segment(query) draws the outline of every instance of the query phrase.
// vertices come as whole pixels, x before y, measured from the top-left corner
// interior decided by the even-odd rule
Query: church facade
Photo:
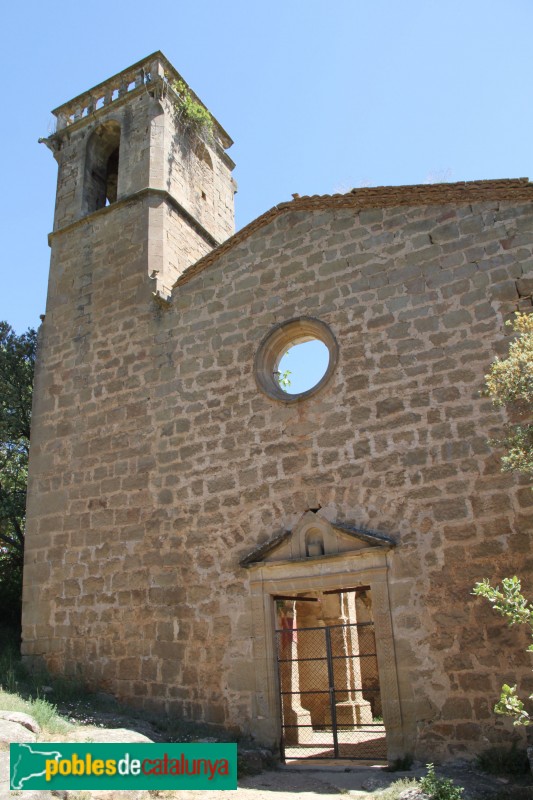
[[[533,283],[533,187],[526,179],[360,189],[343,195],[300,197],[278,205],[234,235],[231,139],[215,119],[201,130],[187,117],[182,99],[202,105],[165,57],[158,52],[55,110],[58,131],[46,140],[59,165],[47,308],[40,332],[31,446],[23,609],[23,652],[28,663],[76,676],[135,705],[206,722],[284,748],[285,757],[398,758],[409,752],[420,758],[444,759],[477,752],[510,738],[513,726],[492,713],[503,681],[533,691],[524,635],[507,629],[471,591],[476,581],[518,574],[531,591],[533,495],[521,478],[501,473],[499,458],[487,441],[501,430],[504,417],[483,394],[484,376],[496,354],[505,354],[510,337],[504,323],[517,310],[531,310]],[[309,390],[292,395],[279,386],[279,360],[291,346],[317,339],[327,348],[328,364],[323,377]]]

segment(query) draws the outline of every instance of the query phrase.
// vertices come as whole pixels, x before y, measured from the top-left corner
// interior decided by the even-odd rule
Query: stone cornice
[[[98,217],[110,213],[116,209],[145,198],[146,197],[159,197],[176,211],[204,240],[210,246],[216,248],[219,243],[168,191],[149,187],[147,187],[118,200],[114,203],[82,217],[48,234],[48,242],[50,246],[54,238],[61,234],[66,233],[91,221]]]

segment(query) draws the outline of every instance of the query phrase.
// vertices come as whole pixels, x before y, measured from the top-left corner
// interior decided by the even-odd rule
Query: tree
[[[283,371],[278,371],[274,373],[281,389],[286,392],[291,385],[291,381],[290,377],[291,371],[289,370],[285,370]]]
[[[528,625],[533,638],[533,605],[528,602],[521,593],[521,584],[519,579],[515,576],[511,578],[503,578],[501,591],[499,586],[492,587],[487,579],[477,583],[474,588],[473,594],[484,597],[492,604],[494,609],[509,621],[509,625],[522,624]],[[493,709],[496,713],[514,717],[514,725],[529,725],[531,721],[530,715],[517,695],[517,686],[510,686],[506,683],[502,687],[500,699]],[[533,653],[533,644],[526,649]],[[533,695],[528,699],[533,700]]]
[[[26,495],[33,379],[36,348],[36,333],[32,328],[19,337],[8,324],[0,321],[0,601],[3,619],[18,625],[22,576]]]
[[[486,379],[487,392],[496,406],[507,407],[512,417],[522,422],[508,424],[505,438],[495,443],[504,446],[507,451],[502,457],[502,469],[506,471],[515,471],[533,477],[533,314],[522,314],[518,313],[511,324],[518,336],[510,344],[508,357],[502,360],[498,359],[493,363]]]
[[[508,408],[512,417],[522,419],[520,423],[508,423],[506,437],[495,444],[503,445],[507,452],[502,457],[502,470],[518,472],[533,477],[533,425],[532,421],[533,403],[533,314],[517,314],[511,325],[518,335],[510,344],[508,358],[494,361],[486,378],[487,392],[496,405]],[[473,594],[486,598],[497,612],[508,619],[510,625],[525,624],[529,627],[533,637],[533,607],[522,594],[520,580],[515,576],[502,579],[502,589],[498,586],[492,587],[486,578],[474,586]],[[513,717],[515,725],[529,725],[531,721],[530,715],[517,695],[517,686],[503,684],[499,701],[494,708],[495,712]],[[533,653],[533,644],[527,650]],[[533,695],[528,699],[533,700]]]

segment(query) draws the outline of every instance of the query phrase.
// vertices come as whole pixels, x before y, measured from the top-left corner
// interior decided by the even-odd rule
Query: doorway
[[[284,760],[327,759],[348,759],[352,761],[381,761],[387,758],[386,730],[384,726],[370,585],[355,588],[275,597],[275,651],[277,660],[281,717],[281,755]]]
[[[335,698],[336,728],[339,758],[380,761],[386,745],[386,759],[391,761],[405,754],[407,746],[402,717],[388,583],[389,560],[395,543],[384,535],[348,531],[310,511],[305,513],[292,531],[275,537],[241,562],[250,572],[252,647],[255,682],[251,728],[256,739],[277,748],[283,731],[287,759],[296,734],[297,756],[310,758],[314,748],[303,745],[320,745],[315,749],[322,758],[335,758],[331,705],[324,704],[324,699]],[[292,693],[296,711],[302,711],[290,718],[290,701],[285,698]],[[321,699],[316,709],[308,707],[312,693]],[[310,685],[306,672],[317,666],[313,680],[320,685]],[[286,742],[291,723],[297,730],[292,742]],[[343,686],[339,684],[341,670],[348,676]],[[313,532],[319,527],[322,541],[315,540]],[[330,640],[330,662],[329,674],[327,635]],[[304,655],[305,643],[313,653]],[[356,684],[358,662],[361,682]],[[300,701],[307,682],[308,694]],[[302,741],[307,730],[308,743]],[[371,723],[366,703],[370,704]],[[303,713],[308,715],[307,729]],[[357,703],[361,708],[357,718]]]

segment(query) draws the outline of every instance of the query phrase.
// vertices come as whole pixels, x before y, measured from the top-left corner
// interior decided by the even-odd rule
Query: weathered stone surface
[[[154,741],[147,736],[134,730],[123,728],[109,728],[89,726],[83,726],[72,730],[68,735],[68,741],[85,742],[122,743],[149,742]]]
[[[517,280],[517,288],[518,292],[521,297],[530,297],[533,293],[533,278],[529,277],[525,277]]]
[[[0,710],[0,720],[5,720],[17,723],[17,724],[21,725],[30,731],[36,734],[40,734],[41,729],[37,721],[31,716],[22,712]]]
[[[37,737],[35,733],[24,725],[18,722],[5,719],[0,719],[0,742],[5,743],[35,742]]]
[[[369,792],[374,792],[381,789],[385,789],[391,783],[387,776],[377,776],[372,776],[365,779],[361,786],[362,789]]]

